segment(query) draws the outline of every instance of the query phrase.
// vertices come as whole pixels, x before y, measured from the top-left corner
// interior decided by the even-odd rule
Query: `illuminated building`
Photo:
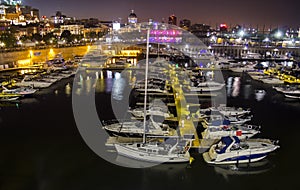
[[[177,25],[177,18],[174,14],[170,16],[168,22],[168,24],[175,25]]]
[[[3,3],[6,5],[0,5],[0,20],[3,21],[8,21],[12,24],[17,25],[21,25],[25,26],[30,23],[38,23],[39,21],[39,10],[31,7],[32,6],[22,6],[19,4],[13,5]],[[14,3],[12,2],[11,2],[12,4]],[[16,2],[18,1],[13,1]]]
[[[55,15],[56,16],[51,16],[51,22],[55,24],[56,25],[64,24],[66,23],[70,23],[74,22],[74,18],[68,17],[67,16],[62,14],[61,11],[57,11]]]
[[[59,24],[62,23],[60,24],[64,23],[64,21],[66,17],[65,15],[61,15],[63,14],[59,11],[57,11],[55,16],[52,16],[54,24],[55,22],[55,24]]]
[[[61,32],[65,31],[63,30],[69,30],[71,34],[78,35],[80,35],[84,33],[84,25],[61,25],[60,28]]]
[[[134,10],[131,10],[131,12],[128,17],[128,24],[136,24],[138,20],[137,16],[134,12]]]

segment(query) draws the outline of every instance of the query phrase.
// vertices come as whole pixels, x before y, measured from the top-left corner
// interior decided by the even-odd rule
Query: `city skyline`
[[[187,0],[183,2],[178,0],[167,0],[163,1],[153,0],[151,2],[142,2],[135,0],[112,0],[104,2],[100,2],[96,0],[79,1],[66,0],[62,1],[58,0],[47,1],[47,2],[36,0],[24,0],[23,4],[32,6],[40,9],[40,15],[44,15],[48,17],[54,15],[56,11],[60,11],[68,16],[79,18],[98,18],[101,20],[121,20],[122,23],[126,22],[131,9],[135,10],[140,22],[146,21],[150,18],[156,21],[160,21],[164,18],[166,22],[170,14],[176,14],[178,21],[184,19],[190,19],[194,23],[203,23],[215,26],[216,24],[225,23],[229,25],[240,24],[256,27],[256,25],[270,27],[284,26],[299,27],[299,21],[300,17],[297,13],[297,8],[299,3],[295,0],[277,1],[268,0],[262,1],[257,0],[247,1],[231,0],[230,3],[228,1],[214,0],[207,2],[200,2],[196,0]]]

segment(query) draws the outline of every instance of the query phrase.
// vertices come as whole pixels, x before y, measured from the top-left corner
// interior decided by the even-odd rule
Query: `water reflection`
[[[106,79],[105,88],[106,86],[105,91],[107,93],[111,93],[114,81],[112,78],[108,78]]]
[[[234,80],[233,85],[232,89],[233,87],[232,93],[232,97],[236,97],[239,96],[240,90],[241,81],[240,83],[240,77],[235,77]]]
[[[251,98],[251,96],[255,96],[254,97],[257,101],[261,101],[265,98],[266,92],[265,90],[261,89],[259,89],[253,90],[251,84],[249,84],[249,81],[245,80],[240,77],[235,77],[229,76],[227,79],[227,97],[232,97],[237,98],[235,97],[243,96],[243,98],[247,100]],[[242,93],[241,95],[241,91],[242,89]]]
[[[65,94],[69,97],[71,95],[72,89],[70,83],[66,83],[68,84],[65,86]]]
[[[20,101],[14,101],[8,102],[2,101],[4,102],[0,101],[0,110],[1,110],[8,107],[12,107],[19,108],[20,106]]]
[[[105,80],[103,79],[98,79],[97,82],[96,89],[96,93],[106,92],[105,91]]]
[[[233,77],[228,77],[227,82],[227,96],[230,97],[231,97],[232,89],[232,83]]]
[[[121,100],[123,99],[123,95],[122,94],[124,91],[127,84],[126,79],[131,76],[131,73],[127,73],[114,72],[107,70],[109,71],[100,71],[88,72],[82,71],[78,73],[76,78],[75,79],[75,83],[77,87],[75,91],[77,95],[88,94],[91,92],[92,88],[95,88],[96,93],[100,93],[104,92],[108,94],[112,93],[113,98],[117,100]],[[66,91],[69,90],[67,85],[66,87]],[[128,79],[131,80],[131,78]]]
[[[115,80],[112,88],[112,98],[119,101],[123,100],[123,93],[125,89],[126,85],[126,82],[124,78],[122,78],[118,75]]]
[[[255,99],[258,101],[262,101],[264,98],[266,94],[266,91],[264,90],[255,90]]]
[[[214,166],[214,169],[216,173],[222,175],[228,181],[230,176],[249,175],[255,175],[263,173],[268,171],[274,167],[274,164],[273,164],[266,159],[265,159],[258,162],[248,163],[242,164],[224,165],[220,165]]]
[[[246,84],[245,86],[244,84],[244,97],[247,101],[250,97],[251,91],[251,85],[250,84]]]
[[[230,97],[238,97],[240,93],[241,81],[240,77],[228,77],[227,82],[227,96]]]

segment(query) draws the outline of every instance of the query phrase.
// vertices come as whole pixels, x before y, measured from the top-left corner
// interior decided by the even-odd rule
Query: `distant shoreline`
[[[53,48],[65,48],[78,47],[90,45],[91,44],[75,44],[71,45],[48,45],[48,46],[46,45],[42,46],[26,47],[22,47],[6,48],[0,48],[0,55],[1,53],[14,52],[18,52],[30,50],[39,50]]]
[[[61,54],[65,60],[73,59],[76,55],[80,56],[84,56],[87,53],[88,45],[83,45],[79,46],[48,46],[44,48],[33,48],[23,49],[18,51],[14,51],[0,52],[0,70],[4,70],[4,69],[20,67],[33,65],[35,63],[42,63],[48,60],[54,59],[57,54]]]

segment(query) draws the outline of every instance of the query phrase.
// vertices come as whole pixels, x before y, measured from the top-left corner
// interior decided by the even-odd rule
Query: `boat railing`
[[[261,128],[261,126],[253,125],[249,125],[248,124],[244,125],[244,126],[251,130],[252,129],[253,130],[257,130],[258,132]]]
[[[104,126],[118,123],[131,122],[134,120],[126,119],[112,119],[110,120],[102,120],[102,122],[101,122]]]

